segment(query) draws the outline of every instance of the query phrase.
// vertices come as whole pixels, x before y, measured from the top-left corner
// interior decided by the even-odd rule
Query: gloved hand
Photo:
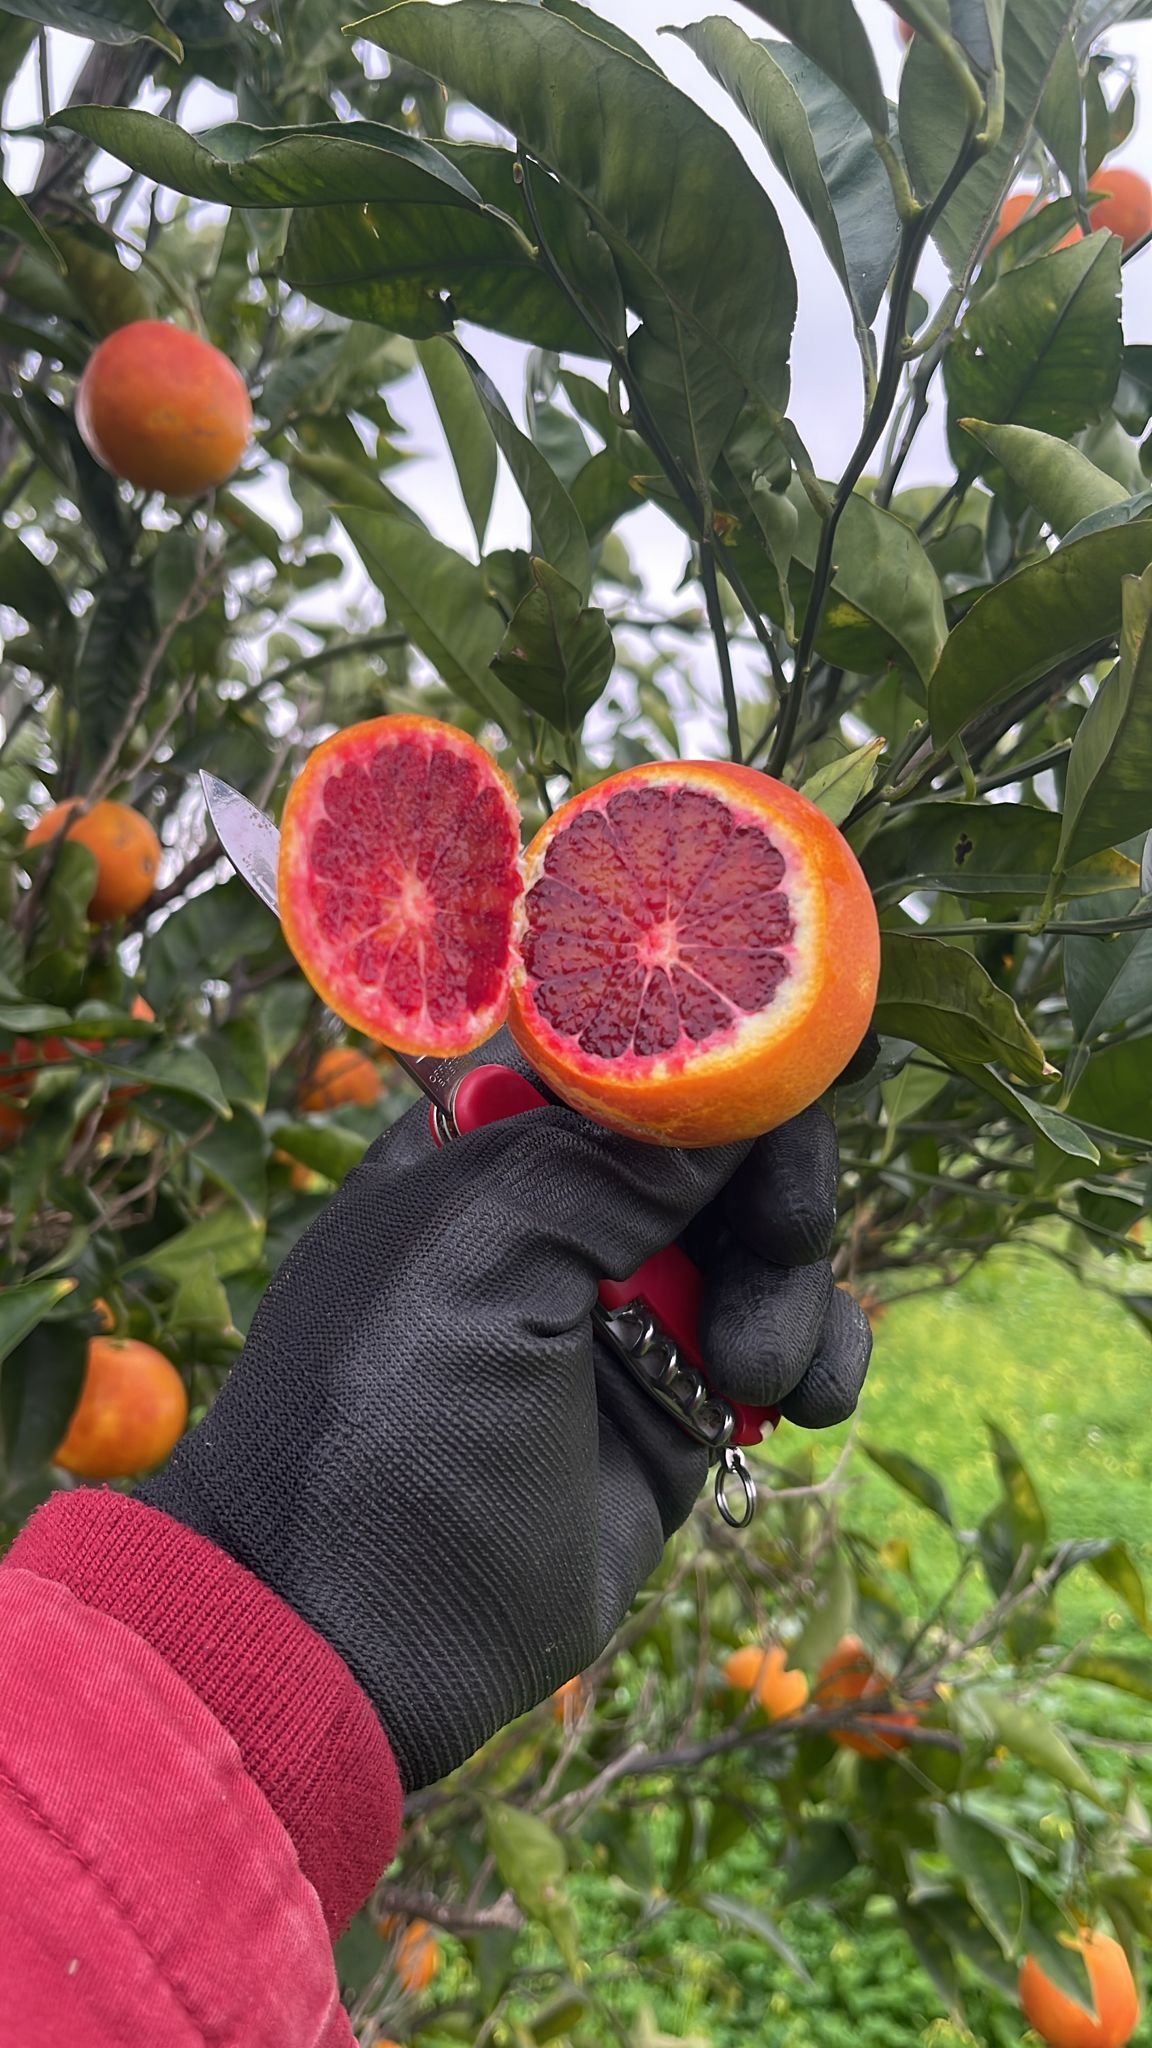
[[[620,1138],[557,1106],[539,1109],[436,1148],[420,1106],[383,1136],[282,1263],[261,1304],[243,1352],[208,1416],[138,1495],[213,1540],[283,1597],[336,1648],[377,1707],[408,1790],[434,1781],[600,1654],[706,1480],[707,1457],[594,1340],[590,1315],[600,1277],[624,1278],[680,1234],[710,1278],[702,1345],[717,1392],[782,1411],[806,1428],[838,1422],[854,1409],[871,1353],[869,1327],[853,1300],[835,1287],[826,1257],[834,1221],[838,1155],[833,1124],[818,1106],[754,1145],[678,1152]]]

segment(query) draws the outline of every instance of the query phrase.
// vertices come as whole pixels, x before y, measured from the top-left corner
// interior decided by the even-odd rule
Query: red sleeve
[[[237,2042],[253,2048],[348,2048],[354,2038],[339,2001],[330,1945],[394,1854],[403,1802],[395,1762],[372,1707],[334,1651],[256,1578],[171,1518],[123,1495],[88,1489],[56,1496],[36,1514],[0,1564],[0,1998],[6,2037],[26,2048],[56,2048],[64,2039],[109,2048],[129,2041],[170,2048]]]

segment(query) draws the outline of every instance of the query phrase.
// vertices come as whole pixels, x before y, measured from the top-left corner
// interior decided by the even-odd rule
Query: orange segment
[[[648,763],[605,781],[567,804],[542,828],[525,855],[527,893],[519,924],[520,960],[513,972],[511,1030],[523,1052],[564,1101],[605,1125],[667,1144],[712,1145],[772,1129],[818,1098],[855,1052],[870,1022],[878,979],[879,935],[871,895],[847,842],[821,811],[799,793],[750,768],[700,762]]]
[[[279,885],[282,920],[289,945],[318,994],[347,1024],[403,1052],[448,1055],[470,1050],[498,1029],[507,1008],[513,914],[520,893],[519,820],[513,787],[484,750],[467,735],[440,722],[415,715],[372,720],[338,734],[315,750],[289,795],[282,826]]]

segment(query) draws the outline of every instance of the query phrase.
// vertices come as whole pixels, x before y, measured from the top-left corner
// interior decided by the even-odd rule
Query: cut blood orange
[[[533,1066],[565,1101],[600,1123],[661,1143],[702,1147],[754,1135],[778,1126],[823,1094],[855,1052],[871,1021],[879,968],[879,929],[868,885],[847,843],[829,819],[803,795],[749,767],[699,762],[647,763],[595,786],[561,808],[539,832],[525,856],[527,892],[520,918],[510,1017],[512,1035]]]
[[[283,926],[291,949],[324,1002],[352,1027],[405,1053],[450,1055],[468,1050],[486,1040],[502,1023],[508,1003],[514,913],[522,891],[519,814],[513,787],[486,752],[466,734],[431,718],[395,715],[352,726],[317,747],[289,794],[282,823],[278,886]]]

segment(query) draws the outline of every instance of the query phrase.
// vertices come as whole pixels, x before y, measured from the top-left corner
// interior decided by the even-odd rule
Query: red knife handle
[[[680,1246],[674,1244],[645,1261],[635,1274],[622,1281],[602,1280],[598,1291],[605,1311],[616,1311],[639,1299],[660,1329],[674,1343],[681,1358],[705,1378],[705,1367],[698,1340],[704,1277]],[[546,1099],[529,1079],[512,1069],[497,1065],[482,1065],[465,1072],[452,1098],[453,1123],[460,1135],[546,1104]],[[779,1421],[779,1411],[730,1402],[737,1423],[730,1442],[737,1447],[758,1443]],[[433,1135],[440,1136],[433,1111]]]

